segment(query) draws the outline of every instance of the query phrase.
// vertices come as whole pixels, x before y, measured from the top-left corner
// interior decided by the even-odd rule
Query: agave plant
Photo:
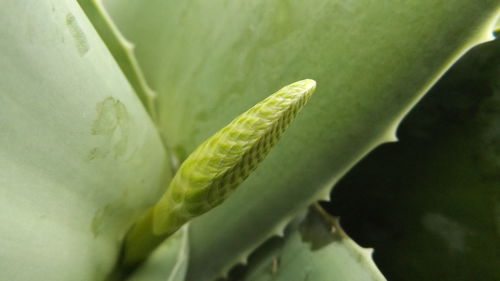
[[[500,9],[499,0],[415,1],[325,0],[301,1],[226,1],[222,0],[164,1],[73,0],[51,1],[22,0],[1,2],[0,151],[0,280],[167,280],[206,281],[229,277],[234,280],[385,280],[371,259],[371,250],[362,248],[349,239],[338,223],[316,203],[328,199],[333,185],[367,153],[381,144],[396,141],[396,129],[404,116],[455,61],[474,46],[490,40]],[[317,84],[305,77],[318,81],[316,92],[301,113],[297,115]],[[278,138],[295,115],[296,119],[278,142]],[[251,255],[248,266],[231,271],[237,264],[245,264]]]

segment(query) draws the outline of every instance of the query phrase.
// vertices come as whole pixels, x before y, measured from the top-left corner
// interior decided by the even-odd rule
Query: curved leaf
[[[91,25],[76,3],[72,1],[3,1],[0,10],[0,64],[2,68],[0,81],[0,280],[62,280],[103,280],[113,266],[119,250],[119,243],[135,216],[150,204],[161,192],[169,176],[169,163],[158,135],[150,119],[125,78]]]
[[[327,197],[331,186],[360,158],[380,143],[395,140],[395,129],[401,118],[450,65],[471,46],[491,38],[490,32],[500,4],[498,0],[463,0],[448,2],[430,0],[398,2],[390,1],[338,1],[325,0],[303,1],[223,1],[110,1],[106,3],[111,15],[126,37],[136,44],[138,59],[150,84],[158,93],[162,134],[168,146],[181,160],[201,142],[243,110],[263,98],[263,93],[306,76],[318,81],[318,90],[307,109],[289,129],[288,133],[255,173],[224,204],[194,221],[191,230],[192,242],[188,278],[195,280],[208,280],[228,270],[235,262],[243,260],[255,247],[280,230],[298,211],[318,199]]]
[[[110,18],[103,6],[102,0],[78,0],[79,3],[107,46],[140,99],[152,117],[156,121],[157,116],[155,104],[156,100],[156,93],[149,87],[134,55],[134,45],[125,39]]]
[[[320,209],[311,209],[303,222],[293,225],[287,232],[284,238],[274,238],[267,242],[252,255],[248,265],[239,276],[232,276],[229,280],[248,281],[305,281],[322,281],[326,280],[347,281],[381,281],[385,279],[373,262],[371,256],[373,250],[361,248],[344,233],[337,220],[331,217]]]

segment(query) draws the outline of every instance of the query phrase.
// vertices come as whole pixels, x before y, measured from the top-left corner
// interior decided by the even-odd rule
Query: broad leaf
[[[167,158],[159,137],[150,119],[114,60],[75,1],[49,1],[27,0],[23,1],[3,1],[0,10],[0,64],[2,68],[0,81],[0,280],[48,280],[52,281],[89,280],[103,280],[114,265],[122,237],[136,215],[157,198],[170,176]]]
[[[265,94],[293,81],[308,78],[317,79],[318,89],[308,107],[290,128],[283,140],[256,171],[227,202],[193,222],[191,230],[192,241],[188,279],[193,280],[208,280],[225,272],[235,263],[244,259],[254,248],[280,229],[301,209],[318,199],[326,197],[332,185],[361,157],[378,144],[395,139],[395,129],[401,118],[450,65],[456,59],[473,45],[491,38],[490,32],[500,4],[498,0],[462,0],[447,2],[431,0],[411,1],[344,1],[340,0],[288,1],[203,1],[121,1],[111,0],[106,2],[111,15],[126,37],[136,44],[138,59],[150,84],[158,93],[161,131],[168,146],[181,160],[206,138],[233,118],[263,98]]]

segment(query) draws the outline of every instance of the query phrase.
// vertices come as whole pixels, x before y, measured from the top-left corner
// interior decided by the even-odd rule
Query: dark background
[[[500,39],[475,47],[453,67],[433,88],[405,119],[398,131],[399,142],[381,146],[367,156],[337,184],[332,193],[332,201],[323,205],[333,214],[341,217],[341,224],[349,235],[362,246],[375,248],[374,259],[380,269],[389,280],[456,280],[500,280]]]

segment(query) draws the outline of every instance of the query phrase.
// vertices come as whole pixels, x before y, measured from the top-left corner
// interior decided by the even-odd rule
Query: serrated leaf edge
[[[79,4],[91,21],[94,27],[110,51],[119,66],[153,120],[156,125],[158,118],[156,108],[156,102],[157,94],[148,84],[135,55],[135,45],[125,38],[113,21],[105,8],[102,0],[78,0]]]
[[[240,263],[244,256],[246,261],[252,253],[267,240],[275,236],[282,236],[284,227],[292,221],[299,210],[307,207],[318,201],[328,201],[331,190],[337,181],[365,156],[371,151],[380,145],[398,141],[397,132],[399,125],[408,113],[453,64],[457,61],[469,50],[478,45],[495,39],[493,33],[496,23],[500,18],[500,6],[493,17],[487,20],[482,32],[478,32],[478,36],[474,37],[470,41],[465,43],[463,48],[457,50],[427,83],[423,85],[422,89],[416,93],[415,98],[410,102],[408,106],[402,109],[400,114],[391,122],[385,131],[365,150],[342,172],[334,177],[321,189],[302,205],[288,213],[282,220],[276,223],[276,227],[272,228],[259,242],[253,244],[250,248],[242,252],[243,254],[238,256],[238,258],[229,263],[224,266],[218,275],[214,276],[215,279],[220,278],[226,279],[231,269]],[[372,266],[377,267],[371,258],[372,250],[370,254],[370,260],[373,264]],[[358,248],[365,249],[361,247],[351,240]],[[368,255],[368,250],[364,252]]]

